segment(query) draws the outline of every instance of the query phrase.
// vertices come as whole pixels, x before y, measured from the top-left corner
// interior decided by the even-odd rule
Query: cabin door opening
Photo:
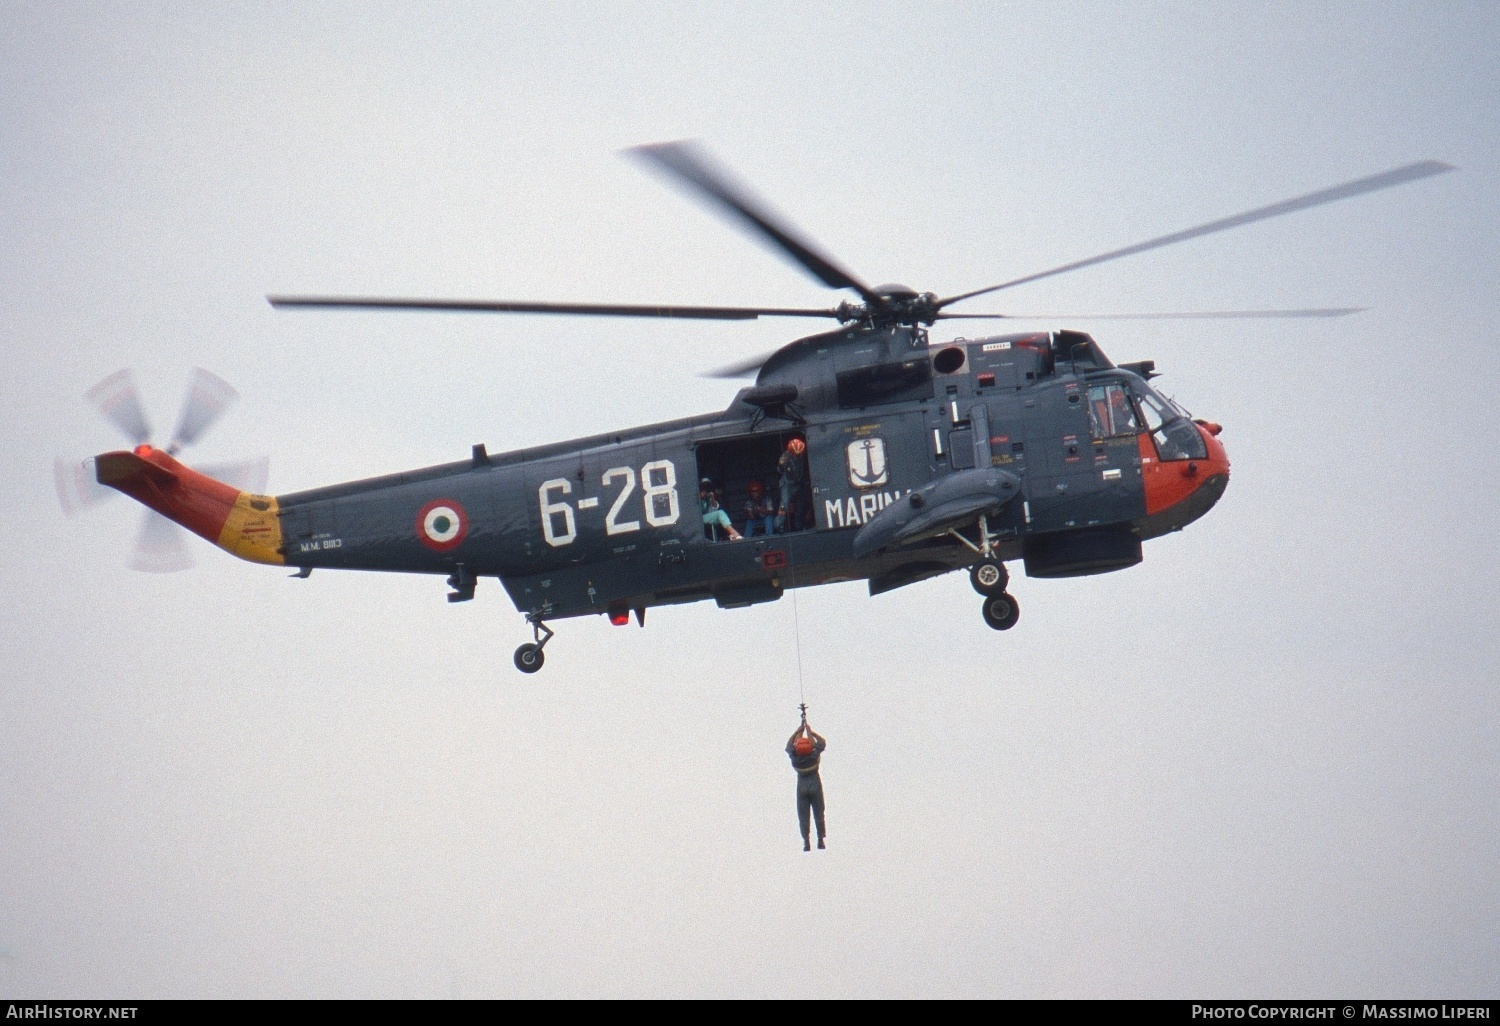
[[[699,483],[706,478],[711,482],[716,500],[740,534],[747,538],[762,536],[766,526],[750,515],[751,482],[758,482],[774,509],[780,503],[780,479],[778,461],[789,440],[800,433],[788,430],[702,442],[696,447]],[[811,528],[811,480],[804,479],[802,508],[804,523],[795,525],[788,523],[779,534]],[[711,540],[724,540],[713,527],[705,524],[704,535]]]

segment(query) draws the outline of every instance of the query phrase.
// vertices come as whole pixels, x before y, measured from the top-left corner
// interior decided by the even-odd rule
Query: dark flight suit
[[[820,754],[826,749],[826,741],[817,737],[812,753],[801,757],[795,753],[793,740],[788,742],[786,750],[798,775],[797,786],[797,807],[801,832],[806,848],[809,842],[809,812],[815,819],[818,839],[821,845],[826,835],[824,812],[824,796],[819,773]]]
[[[804,495],[807,478],[806,454],[795,454],[788,450],[783,452],[778,461],[778,470],[780,509],[785,511],[785,521],[778,517],[777,523],[778,531],[793,532],[803,530],[807,507]]]

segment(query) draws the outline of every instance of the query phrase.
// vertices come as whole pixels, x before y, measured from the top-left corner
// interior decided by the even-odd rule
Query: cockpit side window
[[[1089,389],[1089,408],[1093,437],[1097,439],[1135,435],[1139,432],[1135,411],[1129,395],[1124,386],[1118,383],[1092,384]]]
[[[1149,394],[1142,397],[1141,404],[1141,409],[1147,430],[1154,433],[1162,426],[1166,418],[1163,412],[1163,408],[1155,396]]]
[[[1207,458],[1207,447],[1201,435],[1190,419],[1175,404],[1169,405],[1150,392],[1143,392],[1141,400],[1141,408],[1148,429],[1151,433],[1160,458],[1165,461]]]

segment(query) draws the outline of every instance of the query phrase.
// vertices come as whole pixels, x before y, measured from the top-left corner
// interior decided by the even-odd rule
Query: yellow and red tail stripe
[[[98,483],[115,488],[219,547],[243,559],[260,563],[285,565],[277,499],[241,491],[183,465],[165,451],[143,444],[130,451],[108,452],[94,458]]]

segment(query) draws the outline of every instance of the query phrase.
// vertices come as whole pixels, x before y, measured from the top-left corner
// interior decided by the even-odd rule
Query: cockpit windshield
[[[1203,438],[1185,409],[1172,400],[1162,398],[1142,382],[1132,384],[1140,402],[1140,407],[1146,429],[1151,433],[1161,460],[1205,459],[1207,455],[1207,448]]]

